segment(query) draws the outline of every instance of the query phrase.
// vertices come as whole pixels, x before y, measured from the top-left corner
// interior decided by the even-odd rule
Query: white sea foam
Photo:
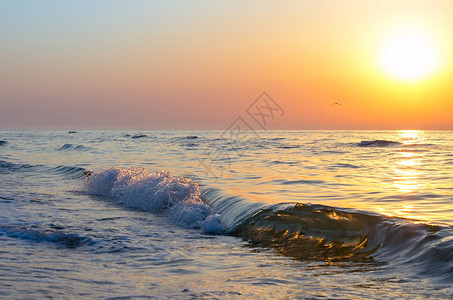
[[[200,228],[207,233],[221,233],[223,231],[219,216],[211,213],[211,207],[204,203],[202,199],[198,184],[194,183],[190,179],[177,176],[165,171],[149,171],[143,168],[125,168],[115,167],[94,171],[90,176],[85,179],[84,187],[89,194],[103,196],[111,198],[128,207],[146,211],[162,213],[168,216],[174,223],[187,228]]]

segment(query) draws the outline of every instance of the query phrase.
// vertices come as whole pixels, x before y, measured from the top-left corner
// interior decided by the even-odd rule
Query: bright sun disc
[[[380,63],[385,72],[386,72],[393,77],[404,80],[413,81],[425,78],[434,72],[439,67],[440,61],[440,57],[439,52],[434,43],[429,37],[417,32],[400,32],[393,35],[385,44],[381,52]]]

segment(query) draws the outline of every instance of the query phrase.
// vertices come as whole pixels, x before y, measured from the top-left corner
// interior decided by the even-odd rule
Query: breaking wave
[[[189,179],[177,176],[165,171],[148,171],[142,168],[121,168],[118,167],[99,170],[93,172],[85,179],[84,188],[88,194],[93,195],[107,197],[126,207],[146,211],[161,213],[167,215],[174,223],[187,228],[200,228],[207,233],[222,233],[223,229],[218,219],[218,215],[212,214],[211,208],[206,204],[202,200],[198,185]]]
[[[340,262],[351,261],[378,264],[387,264],[415,274],[427,274],[449,282],[453,281],[453,228],[449,227],[419,223],[413,220],[385,216],[374,213],[357,211],[350,209],[300,203],[289,203],[271,204],[254,201],[236,195],[230,196],[217,189],[207,188],[201,194],[198,185],[189,179],[177,176],[165,171],[148,171],[142,168],[108,168],[95,171],[85,179],[84,188],[88,194],[105,197],[125,207],[167,215],[174,223],[187,228],[199,228],[208,233],[224,233],[240,237],[248,241],[253,245],[269,247],[285,255],[301,260]]]
[[[4,161],[0,161],[0,172],[34,168],[38,171],[49,172],[71,178],[84,178],[83,189],[86,193],[128,208],[162,214],[168,217],[173,223],[186,228],[202,230],[206,233],[217,234],[228,234],[240,237],[248,241],[253,245],[268,247],[294,259],[334,262],[352,261],[390,265],[413,274],[423,274],[438,278],[447,282],[453,282],[453,227],[425,224],[411,220],[380,215],[375,213],[301,203],[287,203],[271,204],[252,200],[236,195],[227,195],[223,191],[207,187],[201,193],[199,185],[187,178],[177,176],[166,171],[150,171],[143,168],[127,168],[115,167],[97,170],[92,172],[80,167],[66,166],[61,165],[56,167],[32,166]],[[52,229],[44,230],[26,227],[0,226],[0,235],[38,241],[57,243],[71,248],[93,242],[90,238]],[[279,184],[322,184],[322,182],[291,181],[279,179]]]

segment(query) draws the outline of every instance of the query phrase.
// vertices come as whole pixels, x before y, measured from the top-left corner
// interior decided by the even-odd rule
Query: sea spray
[[[207,233],[222,233],[223,229],[218,216],[211,213],[211,207],[204,203],[202,199],[198,184],[194,183],[190,179],[174,175],[166,171],[149,171],[143,168],[127,168],[113,167],[94,171],[91,175],[86,177],[84,184],[84,188],[88,194],[108,197],[127,207],[150,212],[162,213],[166,215],[175,223],[186,228],[200,228]]]

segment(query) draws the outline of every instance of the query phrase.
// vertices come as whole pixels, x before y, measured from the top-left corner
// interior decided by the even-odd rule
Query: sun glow
[[[385,41],[380,53],[380,63],[381,67],[386,73],[395,78],[407,81],[414,81],[423,79],[434,73],[440,67],[440,52],[434,40],[427,34],[421,31],[411,30],[406,30],[395,32]]]

